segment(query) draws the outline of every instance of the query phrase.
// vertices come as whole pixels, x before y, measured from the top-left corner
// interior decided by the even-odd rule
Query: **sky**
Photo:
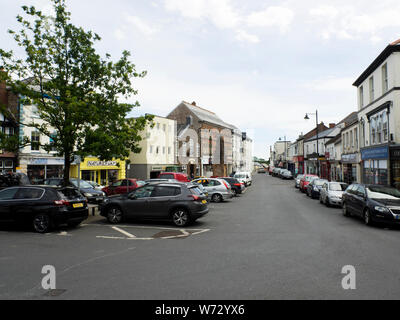
[[[131,101],[140,101],[141,107],[133,112],[133,116],[149,113],[165,116],[183,101],[192,102],[215,113],[226,122],[233,124],[250,135],[254,142],[254,156],[268,158],[271,145],[280,138],[292,141],[315,127],[315,119],[312,115],[309,121],[304,120],[305,114],[318,112],[320,120],[326,124],[338,122],[357,109],[357,93],[352,84],[386,46],[400,37],[400,1],[396,0],[345,0],[291,0],[283,1],[261,0],[112,0],[66,0],[68,9],[72,14],[72,22],[100,35],[102,39],[97,48],[100,54],[110,53],[116,61],[124,50],[130,51],[137,70],[149,72],[144,79],[135,79],[134,86],[139,92]],[[18,30],[15,16],[22,13],[21,5],[33,5],[49,15],[52,11],[51,1],[47,0],[0,0],[0,48],[8,50],[16,48],[14,41],[7,33],[8,29]]]

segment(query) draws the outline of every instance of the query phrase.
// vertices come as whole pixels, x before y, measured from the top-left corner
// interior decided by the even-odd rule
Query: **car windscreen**
[[[313,176],[306,176],[305,179],[308,183],[309,182],[317,178]]]
[[[235,175],[235,178],[240,179],[245,179],[246,177],[246,175],[242,174],[244,175],[241,174],[239,175]]]
[[[371,186],[367,188],[367,193],[369,198],[374,199],[398,200],[400,200],[400,191],[394,188],[381,186]]]
[[[298,179],[300,180],[301,179],[305,176],[303,175],[298,175],[297,178]]]
[[[81,180],[80,181],[80,188],[91,189],[93,188],[93,186],[86,182],[87,181]],[[71,182],[75,187],[78,187],[78,180],[72,179]]]
[[[201,195],[204,193],[197,187],[191,187],[193,188],[189,188],[190,192],[194,195]]]
[[[331,183],[330,186],[330,190],[333,191],[345,191],[347,189],[348,185],[346,184],[335,183]]]
[[[314,184],[317,186],[322,186],[325,182],[326,184],[327,180],[323,180],[317,179],[314,181]]]

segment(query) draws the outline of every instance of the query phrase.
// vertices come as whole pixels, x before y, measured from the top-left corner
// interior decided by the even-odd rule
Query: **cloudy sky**
[[[152,113],[165,116],[183,100],[190,102],[195,101],[198,105],[216,112],[224,121],[234,124],[251,135],[255,142],[254,155],[265,158],[269,156],[269,147],[281,136],[293,141],[301,133],[313,129],[314,121],[304,121],[304,114],[318,109],[321,121],[328,123],[337,122],[356,109],[356,91],[352,83],[382,50],[391,42],[400,38],[400,0],[354,0],[350,2],[346,0],[289,0],[285,1],[257,0],[242,1],[238,0],[66,0],[74,23],[96,32],[103,38],[97,49],[102,53],[110,53],[116,59],[124,49],[131,51],[134,62],[139,70],[148,70],[148,77],[137,81],[135,85],[140,94],[135,97],[142,105],[134,114]],[[33,5],[47,12],[52,12],[49,0],[1,0],[0,23],[0,47],[4,49],[16,48],[6,31],[10,28],[16,29],[15,16],[21,12],[20,5]]]

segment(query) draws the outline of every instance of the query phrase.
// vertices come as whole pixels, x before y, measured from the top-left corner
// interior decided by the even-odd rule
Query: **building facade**
[[[140,153],[131,153],[129,157],[130,163],[127,173],[129,178],[135,178],[145,180],[157,178],[161,172],[170,171],[181,171],[181,168],[177,168],[176,146],[177,140],[177,121],[158,116],[154,116],[153,127],[148,125],[142,133],[141,132],[142,140],[139,144],[141,151]]]
[[[382,52],[360,76],[353,85],[357,88],[358,106],[359,134],[362,171],[361,177],[363,182],[384,185],[390,185],[400,188],[400,164],[398,154],[400,139],[400,40],[397,40],[386,47]]]

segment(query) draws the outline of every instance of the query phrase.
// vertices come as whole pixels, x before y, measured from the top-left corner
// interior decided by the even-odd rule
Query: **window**
[[[374,99],[375,94],[374,89],[374,77],[370,77],[372,78],[369,78],[369,83],[370,97],[370,101],[371,103]]]
[[[388,75],[387,62],[382,68],[382,92],[383,94],[387,92],[389,88],[388,85]]]
[[[44,192],[44,190],[43,189],[29,188],[20,188],[16,194],[14,198],[17,199],[27,200],[28,199],[39,199],[43,196]]]
[[[156,154],[159,154],[159,147],[157,145],[156,150]]]
[[[350,148],[353,148],[354,147],[353,132],[354,131],[350,131]]]
[[[36,131],[33,131],[31,134],[31,150],[34,151],[39,151],[40,147],[40,133]]]
[[[170,156],[171,152],[171,147],[168,147],[168,153]]]
[[[370,121],[371,133],[371,144],[375,144],[376,142],[376,122],[375,117],[372,117]]]
[[[382,114],[382,127],[383,137],[383,141],[386,142],[388,141],[388,122],[387,111],[384,111]]]
[[[365,147],[365,123],[363,119],[361,121],[361,128],[360,137],[361,147]]]
[[[362,85],[359,89],[359,93],[360,107],[361,109],[364,105],[364,92],[363,87]]]
[[[154,189],[154,186],[146,186],[135,190],[133,193],[136,197],[137,199],[146,198],[150,197]]]
[[[58,133],[54,132],[50,135],[50,144],[52,145],[51,150],[52,151],[57,151],[55,145],[55,139],[57,138],[57,134]]]
[[[382,114],[378,115],[377,116],[376,130],[377,134],[377,144],[382,143]]]
[[[166,124],[163,124],[163,131],[166,132]]]
[[[176,187],[159,186],[155,188],[155,189],[152,193],[152,197],[167,197],[179,195],[181,193],[180,188]]]
[[[18,188],[13,188],[11,189],[6,189],[0,192],[0,201],[3,200],[12,200],[17,192],[18,190]]]
[[[160,123],[157,123],[157,130],[161,129],[160,128]]]
[[[166,151],[166,147],[163,147],[163,153],[164,155]]]
[[[354,145],[357,150],[359,145],[358,140],[358,133],[357,129],[358,128],[354,129],[354,135],[355,141],[355,145]]]
[[[149,151],[151,155],[153,152],[153,146],[150,146],[150,151]]]

